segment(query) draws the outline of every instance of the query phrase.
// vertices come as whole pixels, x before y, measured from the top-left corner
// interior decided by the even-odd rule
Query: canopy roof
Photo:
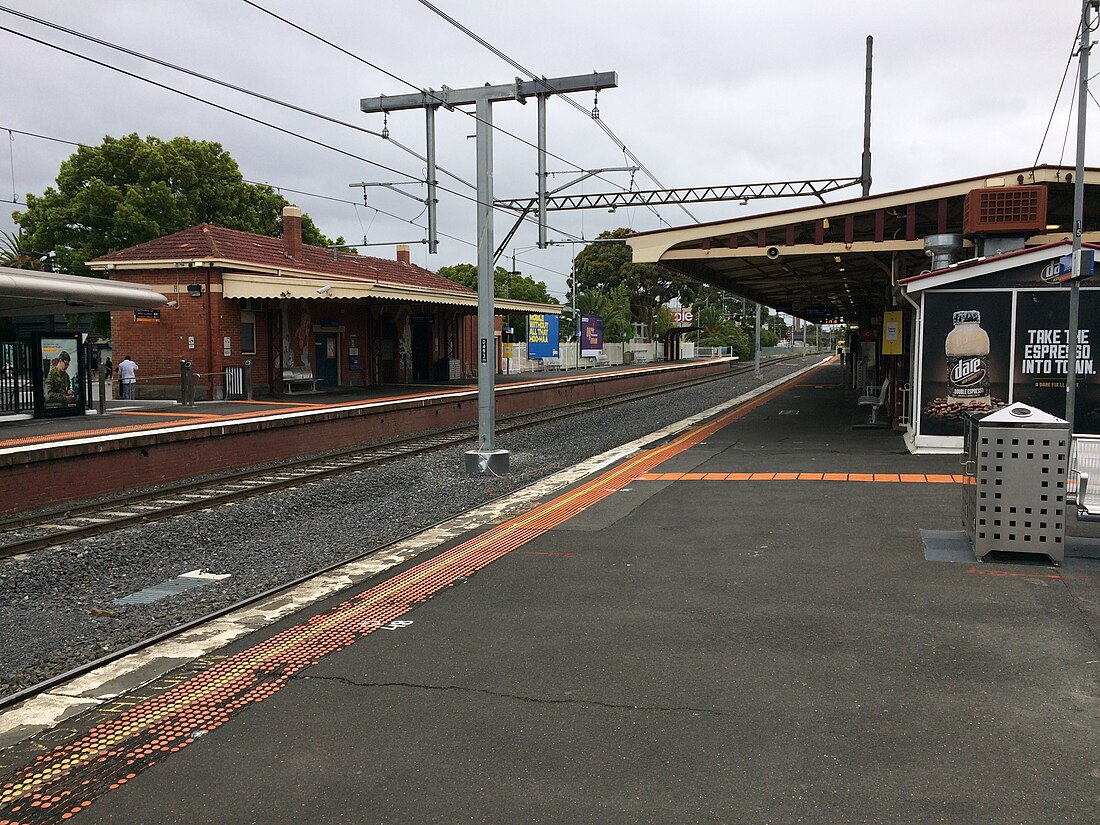
[[[147,286],[106,281],[102,279],[4,267],[0,267],[0,316],[20,316],[51,315],[61,313],[87,313],[164,307],[169,299]]]
[[[1037,166],[849,200],[728,220],[636,234],[628,239],[636,262],[659,263],[680,273],[789,314],[817,322],[846,320],[853,323],[894,305],[897,280],[932,268],[923,239],[934,234],[964,234],[964,205],[967,194],[976,190],[1042,185],[1047,192],[1045,228],[1004,234],[1023,235],[1026,246],[1041,245],[1071,237],[1074,168],[1057,166]],[[1100,242],[1100,169],[1086,169],[1084,240]],[[973,257],[984,236],[968,235],[964,243],[962,257]]]

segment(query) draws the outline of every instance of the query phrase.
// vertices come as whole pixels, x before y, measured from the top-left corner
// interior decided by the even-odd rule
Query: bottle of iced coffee
[[[987,406],[991,405],[988,359],[990,349],[989,336],[980,325],[980,312],[975,310],[953,312],[953,329],[948,333],[945,343],[948,372],[948,401],[969,406]]]

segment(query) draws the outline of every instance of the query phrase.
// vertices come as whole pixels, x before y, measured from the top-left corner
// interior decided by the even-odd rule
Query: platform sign
[[[581,357],[595,357],[603,352],[603,318],[599,316],[581,316],[580,332],[581,336]]]
[[[882,355],[902,355],[902,343],[903,313],[899,311],[888,311],[884,313],[883,326]]]
[[[528,323],[527,337],[528,345],[528,359],[535,359],[559,356],[559,319],[558,315],[540,314],[532,314],[527,317]]]
[[[694,314],[692,308],[683,308],[674,311],[673,315],[673,319],[676,324],[686,324],[691,323],[694,319]]]

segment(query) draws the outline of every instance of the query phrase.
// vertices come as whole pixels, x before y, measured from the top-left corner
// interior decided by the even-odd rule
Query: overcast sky
[[[1080,0],[817,0],[629,0],[510,0],[433,0],[433,4],[527,69],[548,77],[615,71],[620,85],[599,94],[599,117],[666,188],[859,176],[861,156],[866,36],[874,36],[872,139],[874,194],[1025,166],[1034,162],[1074,164],[1075,58],[1057,110],[1053,110],[1074,45],[1081,6]],[[440,254],[427,254],[421,203],[381,188],[371,189],[367,208],[351,183],[423,179],[423,163],[385,140],[200,81],[0,11],[0,24],[406,173],[404,177],[0,30],[0,127],[88,144],[129,133],[217,141],[234,156],[247,180],[268,182],[304,209],[328,236],[383,245],[362,252],[392,258],[396,242],[413,242],[413,261],[429,268],[476,260],[475,206],[471,199],[440,193],[440,233]],[[254,0],[258,5],[350,52],[351,57],[240,0],[0,0],[4,6],[361,127],[381,131],[383,116],[362,114],[359,99],[445,85],[460,88],[511,82],[520,72],[417,0]],[[550,100],[548,131],[552,188],[565,184],[578,170],[633,165],[589,116],[559,100]],[[0,156],[0,200],[20,200],[49,186],[74,147],[15,133]],[[681,208],[664,207],[553,213],[551,238],[590,238],[621,225],[640,230],[695,223]],[[525,198],[534,194],[536,162],[533,148],[498,130],[495,139],[495,197]],[[464,181],[475,181],[474,120],[460,113],[441,111],[437,117],[438,164]],[[513,241],[519,268],[563,299],[573,245],[537,251],[534,228],[522,228]],[[708,221],[805,205],[808,201],[784,200],[688,205],[696,220]],[[536,138],[536,106],[505,102],[494,106],[494,124],[533,144]],[[391,137],[423,154],[424,113],[412,110],[389,115]],[[575,191],[604,192],[631,185],[629,172],[584,181]],[[440,173],[440,184],[472,197],[467,185]],[[1,203],[0,229],[12,230],[11,203]],[[513,222],[498,212],[496,235],[498,244]],[[658,188],[641,170],[634,177],[635,189]],[[572,95],[587,111],[593,107],[593,94]],[[1097,106],[1090,102],[1089,117],[1100,131]],[[405,191],[424,198],[424,188],[412,185]],[[852,188],[832,200],[858,195]]]

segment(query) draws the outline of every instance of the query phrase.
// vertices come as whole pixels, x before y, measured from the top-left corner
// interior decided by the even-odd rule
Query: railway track
[[[272,466],[176,484],[151,491],[138,491],[114,497],[0,521],[0,558],[9,557],[229,503],[281,489],[292,488],[337,475],[364,470],[413,455],[456,446],[477,437],[477,425],[467,425],[381,442],[366,447],[300,458]],[[728,374],[691,380],[672,385],[621,394],[537,413],[522,414],[498,420],[498,434],[658,395],[752,371],[752,365],[734,367]],[[768,365],[806,356],[801,354],[769,359]]]

